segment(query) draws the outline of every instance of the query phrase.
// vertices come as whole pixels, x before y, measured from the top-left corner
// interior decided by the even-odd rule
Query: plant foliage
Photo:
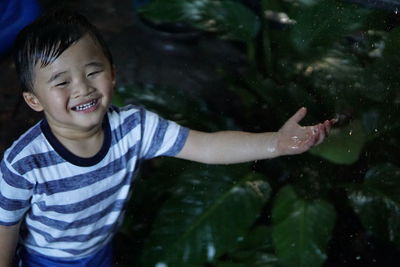
[[[263,161],[250,165],[215,167],[193,165],[172,160],[157,160],[154,169],[146,175],[166,178],[161,182],[144,182],[132,192],[138,196],[132,205],[134,217],[130,222],[126,232],[142,241],[133,263],[148,266],[321,266],[330,261],[344,248],[334,230],[347,228],[341,224],[349,217],[361,222],[357,231],[365,234],[367,240],[376,239],[398,250],[400,246],[399,160],[397,156],[400,148],[399,131],[400,101],[398,73],[400,66],[400,30],[391,18],[394,14],[384,10],[377,10],[339,0],[297,0],[289,1],[265,0],[252,2],[227,0],[154,0],[139,10],[140,17],[157,24],[179,23],[225,40],[239,42],[247,58],[246,73],[240,77],[220,68],[214,70],[225,78],[226,86],[235,96],[234,108],[240,111],[241,118],[220,113],[210,107],[208,100],[187,96],[177,88],[155,88],[149,85],[139,87],[130,85],[119,90],[116,101],[120,104],[137,102],[187,126],[209,130],[224,129],[228,126],[255,130],[276,130],[299,106],[307,106],[309,111],[304,124],[313,123],[334,117],[340,120],[324,144],[303,155]],[[369,242],[360,245],[367,251]],[[139,209],[152,211],[139,213]]]

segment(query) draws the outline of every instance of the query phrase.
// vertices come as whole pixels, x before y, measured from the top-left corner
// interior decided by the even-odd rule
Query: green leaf
[[[339,129],[333,129],[331,133],[327,139],[321,144],[310,151],[312,154],[317,155],[330,161],[337,164],[345,164],[350,165],[357,161],[367,139],[364,128],[359,120],[355,120],[347,126]]]
[[[231,167],[200,167],[196,166],[185,171],[180,178],[180,183],[174,192],[172,197],[162,207],[153,227],[153,231],[150,235],[145,250],[144,260],[145,266],[153,266],[158,263],[168,266],[200,266],[205,263],[214,261],[223,254],[236,247],[236,243],[241,240],[258,216],[261,209],[270,195],[271,190],[264,177],[252,173],[245,176],[243,170]]]
[[[285,186],[278,194],[275,200],[272,212],[272,235],[279,262],[282,266],[305,266],[309,267],[314,266],[321,266],[327,258],[326,249],[335,222],[336,216],[333,206],[325,201],[321,200],[307,201],[298,197],[292,186]]]
[[[141,15],[155,22],[162,23],[184,23],[205,31],[216,32],[223,38],[248,42],[254,39],[260,28],[259,18],[249,9],[239,2],[227,0],[190,0],[186,1],[178,0],[156,0],[140,9]]]
[[[273,248],[271,232],[271,228],[267,226],[261,226],[257,227],[248,233],[238,244],[238,250],[246,250],[261,249],[269,252],[273,252]]]
[[[220,4],[215,4],[209,7],[206,12],[205,19],[206,21],[210,21],[215,20],[216,24],[211,26],[226,39],[243,41],[248,42],[252,41],[256,36],[260,29],[260,22],[258,17],[251,11],[239,2],[233,1],[220,1]],[[208,30],[205,26],[204,30]]]
[[[272,241],[271,228],[268,226],[260,225],[262,226],[258,226],[245,235],[243,239],[238,242],[238,247],[233,251],[227,255],[225,255],[226,260],[218,262],[216,266],[220,267],[223,266],[228,266],[232,262],[248,267],[268,267],[277,266],[278,262],[277,256],[275,255]]]
[[[246,265],[241,263],[227,262],[219,262],[214,266],[219,267],[249,267]]]
[[[364,183],[360,186],[352,187],[347,187],[348,191],[349,199],[356,213],[359,215],[366,230],[372,233],[378,238],[396,243],[399,247],[400,243],[400,168],[389,163],[385,163],[371,168],[366,174]]]
[[[195,128],[200,130],[215,131],[222,128],[227,128],[232,125],[228,118],[211,113],[210,109],[204,98],[196,97],[187,93],[186,91],[178,88],[155,86],[150,84],[142,86],[132,84],[125,87],[121,87],[117,89],[117,100],[125,105],[128,104],[134,104],[155,112],[161,116],[177,122],[188,127]],[[213,115],[213,120],[208,119]]]
[[[292,42],[296,50],[301,53],[311,55],[319,51],[315,49],[331,47],[334,42],[347,35],[362,28],[364,22],[368,17],[367,15],[371,12],[369,9],[337,0],[323,0],[319,1],[304,1],[303,5],[298,6],[294,5],[289,13],[290,17],[297,22],[291,33]]]
[[[362,122],[367,134],[370,139],[380,136],[400,127],[400,123],[398,119],[399,115],[399,111],[391,105],[384,106],[379,106],[379,108],[372,108],[366,111],[362,115]]]
[[[221,261],[217,262],[214,266],[219,267],[275,267],[279,266],[278,264],[278,260],[276,256],[272,254],[254,251],[252,252],[248,252],[252,254],[248,258],[247,256],[246,260],[236,262],[235,260],[231,262],[227,261]],[[242,254],[238,256],[242,257]]]
[[[146,18],[151,20],[156,23],[175,22],[180,22],[185,19],[183,9],[184,11],[185,4],[189,1],[183,0],[167,0],[169,1],[161,0],[153,0],[146,5],[142,7],[138,10],[141,15]]]
[[[400,57],[400,56],[398,53],[398,48],[400,44],[400,28],[396,27],[398,28],[393,29],[388,35],[387,39],[385,43],[384,51],[383,52],[384,56],[389,58],[392,57],[396,57],[397,59],[397,61]]]
[[[396,28],[390,32],[383,34],[384,37],[382,42],[376,44],[376,53],[375,59],[371,64],[367,65],[365,70],[366,74],[366,80],[371,84],[370,97],[386,103],[394,103],[399,101],[397,90],[400,85],[398,77],[398,70],[400,67],[400,56],[398,52],[398,48],[400,44],[400,29]]]

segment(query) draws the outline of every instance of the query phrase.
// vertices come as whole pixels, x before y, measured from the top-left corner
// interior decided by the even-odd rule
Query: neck
[[[59,141],[64,147],[77,156],[85,158],[91,157],[97,154],[100,150],[103,144],[104,140],[104,132],[101,124],[86,131],[78,131],[67,129],[58,129],[57,127],[53,127],[49,125],[51,130],[53,134]]]
[[[57,139],[62,140],[66,140],[72,142],[79,142],[90,139],[102,133],[103,129],[101,124],[89,129],[78,131],[74,129],[70,129],[62,128],[55,127],[49,124],[49,126],[52,132]]]

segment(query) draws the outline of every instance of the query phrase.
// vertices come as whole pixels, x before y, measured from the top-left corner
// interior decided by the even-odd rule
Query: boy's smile
[[[96,99],[95,99],[88,102],[78,105],[74,107],[72,107],[72,110],[80,112],[84,112],[85,113],[89,112],[94,111],[97,107],[98,100]]]
[[[101,129],[102,122],[105,114],[111,101],[113,89],[115,82],[115,76],[114,69],[111,65],[99,46],[89,35],[85,35],[75,43],[68,48],[55,60],[50,64],[44,67],[40,67],[41,61],[34,67],[33,74],[33,93],[24,93],[24,99],[32,109],[39,111],[43,111],[50,126],[54,134],[72,138],[83,136],[87,133],[92,134]]]

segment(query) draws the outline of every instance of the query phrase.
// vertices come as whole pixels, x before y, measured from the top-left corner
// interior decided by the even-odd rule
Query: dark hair
[[[26,27],[19,33],[14,45],[14,59],[17,73],[21,86],[23,92],[33,92],[33,69],[39,62],[41,67],[45,67],[53,62],[68,48],[86,34],[89,34],[100,47],[112,66],[113,62],[112,55],[104,40],[96,27],[89,23],[85,17],[70,10],[61,9],[49,12]]]

